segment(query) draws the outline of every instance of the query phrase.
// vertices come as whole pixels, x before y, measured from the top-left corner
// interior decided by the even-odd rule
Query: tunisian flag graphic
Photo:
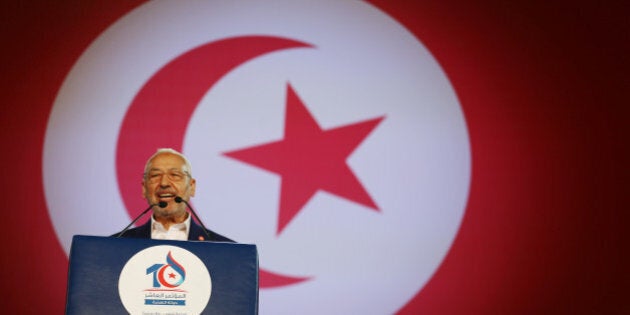
[[[625,4],[584,4],[566,1],[550,3],[506,3],[499,1],[448,3],[441,2],[370,1],[414,34],[430,51],[448,76],[462,107],[470,137],[472,171],[469,195],[461,226],[448,253],[432,278],[399,310],[400,314],[621,314],[630,311],[624,299],[629,294],[625,237],[627,184],[626,119],[629,28]],[[109,26],[143,2],[123,1],[91,2],[80,1],[50,2],[2,4],[2,118],[4,217],[2,259],[4,308],[8,313],[59,314],[64,308],[67,256],[55,233],[45,197],[42,172],[44,139],[52,105],[67,74],[91,42]],[[247,161],[241,150],[226,153]],[[387,278],[387,265],[374,275]],[[98,206],[98,199],[84,205],[86,210]],[[85,188],[77,184],[76,195],[80,196]],[[102,185],[97,176],[90,185]]]

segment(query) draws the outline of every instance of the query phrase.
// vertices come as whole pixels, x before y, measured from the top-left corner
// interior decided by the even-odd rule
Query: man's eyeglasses
[[[145,173],[145,180],[146,180],[151,183],[155,183],[161,181],[163,176],[167,176],[168,180],[174,182],[179,182],[185,179],[185,177],[191,177],[189,173],[187,172],[174,171],[170,171],[166,173],[158,171],[151,171],[153,172]]]

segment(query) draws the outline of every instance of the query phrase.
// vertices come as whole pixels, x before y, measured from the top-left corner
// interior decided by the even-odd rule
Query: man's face
[[[167,207],[163,208],[156,206],[153,209],[156,217],[172,217],[177,218],[186,214],[186,207],[185,203],[177,203],[173,200],[178,196],[187,201],[195,194],[195,180],[191,178],[190,173],[183,159],[176,155],[168,153],[164,153],[156,156],[151,160],[149,167],[143,181],[143,194],[145,199],[151,204],[156,204],[161,201],[168,202]]]

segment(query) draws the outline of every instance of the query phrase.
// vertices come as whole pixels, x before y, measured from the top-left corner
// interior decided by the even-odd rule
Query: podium
[[[256,246],[248,244],[161,240],[88,236],[74,236],[70,253],[66,308],[66,314],[149,314],[153,315],[178,314],[258,314],[258,259]]]

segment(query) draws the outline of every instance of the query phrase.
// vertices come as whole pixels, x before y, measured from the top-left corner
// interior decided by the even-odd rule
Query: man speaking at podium
[[[188,240],[222,242],[235,242],[230,239],[205,228],[189,204],[189,199],[195,195],[196,182],[192,175],[191,165],[184,155],[172,149],[162,148],[152,155],[146,163],[142,182],[142,194],[149,204],[148,208],[144,211],[128,226],[119,233],[112,235],[116,237],[161,239],[174,240]],[[153,210],[151,219],[141,226],[129,229],[129,227],[149,210]],[[193,221],[186,208],[190,208],[200,225]]]

